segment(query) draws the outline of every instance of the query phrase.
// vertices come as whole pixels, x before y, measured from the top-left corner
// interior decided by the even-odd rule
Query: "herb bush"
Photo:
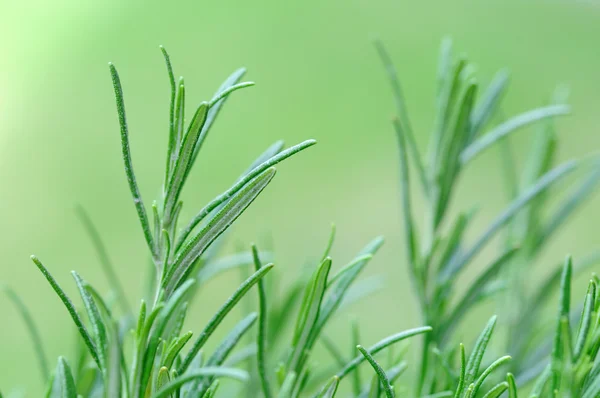
[[[596,159],[555,164],[557,142],[552,119],[570,112],[561,91],[546,105],[508,118],[502,114],[501,101],[508,84],[508,75],[501,70],[480,95],[473,65],[464,57],[454,58],[450,41],[442,42],[436,99],[427,156],[422,156],[416,143],[398,76],[382,43],[374,43],[388,75],[397,110],[392,125],[398,143],[405,260],[424,325],[390,335],[367,347],[360,344],[360,325],[353,324],[352,333],[357,350],[349,357],[342,353],[335,340],[324,335],[329,320],[349,302],[362,299],[370,290],[354,282],[384,242],[379,236],[366,245],[349,264],[332,274],[329,253],[335,239],[335,227],[311,276],[280,292],[273,281],[271,253],[251,245],[248,251],[232,256],[218,256],[227,230],[274,178],[277,164],[316,144],[311,139],[285,149],[281,141],[267,148],[230,188],[209,202],[190,220],[180,226],[181,192],[211,127],[230,94],[254,83],[241,82],[245,69],[237,70],[227,78],[210,101],[201,102],[186,127],[184,111],[187,92],[183,78],[176,80],[167,51],[162,48],[170,84],[169,132],[162,195],[147,208],[138,189],[130,152],[123,92],[116,68],[109,64],[115,94],[125,172],[145,242],[152,262],[149,291],[136,308],[129,303],[100,235],[84,209],[77,212],[94,246],[113,291],[105,296],[73,270],[72,274],[83,304],[79,311],[38,257],[31,258],[65,307],[78,330],[77,353],[70,362],[60,356],[54,371],[50,369],[39,332],[22,299],[11,288],[4,289],[21,313],[31,335],[48,397],[149,397],[154,398],[240,396],[273,398],[354,396],[363,398],[404,396],[429,397],[600,397],[600,296],[597,292],[600,279],[593,274],[581,303],[571,306],[571,278],[599,261],[597,252],[576,263],[569,257],[532,288],[529,267],[556,231],[594,190],[600,179],[600,167]],[[476,213],[473,209],[449,210],[463,170],[475,158],[493,146],[501,146],[503,174],[511,202],[471,243],[464,236]],[[193,331],[183,331],[187,308],[200,286],[221,272],[251,265],[254,269],[205,325]],[[496,302],[499,313],[491,317],[476,340],[463,345],[457,332],[474,309],[484,301]],[[511,133],[533,123],[538,128],[521,174],[517,173],[509,142]],[[248,294],[257,295],[257,311],[250,310],[230,331],[219,326],[237,304]],[[548,191],[577,168],[583,171],[558,204],[548,200]],[[474,268],[478,254],[500,235],[500,254],[488,264]],[[418,187],[426,200],[425,213],[415,217],[411,204],[411,189]],[[406,339],[421,348],[414,359],[394,347]],[[554,292],[560,294],[557,315],[548,319],[546,312]],[[318,364],[310,357],[315,350],[327,350],[332,363]],[[399,383],[398,376],[412,368],[411,383]],[[221,338],[214,351],[205,350],[207,340]],[[500,327],[507,340],[501,343],[492,333]],[[293,328],[291,337],[279,332],[287,326]],[[464,284],[462,275],[472,275],[471,282]]]

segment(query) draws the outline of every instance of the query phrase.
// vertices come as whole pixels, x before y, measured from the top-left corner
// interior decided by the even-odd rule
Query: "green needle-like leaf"
[[[471,143],[481,130],[493,116],[496,111],[508,85],[509,76],[506,70],[502,70],[497,73],[483,95],[482,98],[473,110],[471,115],[469,141]]]
[[[567,198],[565,198],[558,208],[544,226],[540,234],[535,243],[535,246],[538,247],[545,243],[558,230],[574,211],[578,209],[586,199],[587,199],[593,194],[600,183],[600,162],[596,162],[593,169],[586,177],[582,183],[571,192]]]
[[[393,123],[396,133],[399,151],[400,167],[400,180],[403,215],[404,233],[406,241],[406,246],[408,253],[408,260],[413,278],[416,278],[417,271],[415,268],[418,262],[416,255],[417,251],[410,195],[410,183],[405,140],[403,131],[399,121],[396,118]]]
[[[230,188],[213,200],[198,213],[183,230],[177,243],[176,249],[178,252],[184,242],[198,224],[210,213],[226,201],[228,201],[256,177],[262,174],[281,161],[315,144],[316,140],[308,140],[289,148],[272,157],[268,160],[255,167],[252,171],[248,172],[241,178]]]
[[[407,112],[402,87],[394,66],[389,55],[381,41],[377,40],[373,42],[388,76],[396,105],[396,108],[399,120],[397,121],[400,130],[404,132],[409,150],[415,163],[422,187],[425,194],[429,192],[427,177],[421,154],[417,148],[412,127]]]
[[[568,322],[570,311],[570,305],[572,270],[572,261],[570,257],[566,258],[561,279],[561,286],[559,308],[554,338],[554,342],[551,359],[551,366],[552,372],[551,385],[552,391],[558,391],[563,370],[564,365],[563,361],[565,349],[571,351],[570,341],[565,341],[563,331],[563,323]]]
[[[65,306],[75,324],[89,351],[99,368],[102,369],[102,363],[96,346],[92,338],[85,327],[72,302],[38,258],[31,255],[31,259],[41,272]]]
[[[61,356],[58,359],[58,363],[51,390],[50,398],[77,398],[78,396],[75,384],[71,370],[65,358]]]
[[[517,198],[497,217],[477,240],[451,267],[452,270],[451,275],[459,271],[475,257],[483,248],[492,237],[525,206],[533,199],[575,168],[575,162],[566,162],[550,171],[540,178],[536,184],[523,193]]]
[[[241,82],[243,83],[238,83],[229,87],[221,92],[216,94],[216,96],[212,99],[211,100],[209,104],[209,107],[215,106],[218,102],[222,100],[233,92],[243,88],[254,86],[256,84],[253,82]]]
[[[479,390],[487,378],[492,372],[506,363],[512,359],[510,356],[503,356],[495,361],[485,369],[482,373],[477,379],[475,383],[474,394],[476,394]],[[508,383],[507,386],[508,388]]]
[[[463,316],[467,313],[469,308],[475,304],[476,304],[481,293],[485,288],[500,271],[513,257],[518,252],[518,248],[513,248],[508,250],[498,257],[493,263],[486,267],[476,280],[470,284],[467,291],[448,317],[446,321],[442,322],[443,332],[447,334],[451,333]]]
[[[31,314],[24,303],[14,290],[3,285],[2,288],[13,303],[18,311],[24,322],[30,335],[37,358],[42,378],[45,383],[50,374],[50,370],[40,334]]]
[[[214,240],[218,237],[238,218],[271,181],[276,172],[274,168],[270,168],[265,171],[247,184],[244,188],[237,192],[225,206],[185,245],[175,259],[170,271],[163,282],[167,295],[180,283],[184,280],[186,275],[191,271],[191,266],[204,252]]]
[[[513,374],[509,373],[507,374],[508,394],[508,398],[518,398],[518,393],[516,383]]]
[[[206,366],[213,367],[222,366],[225,361],[231,352],[246,333],[254,324],[258,317],[258,313],[251,313],[243,319],[232,329],[218,346],[206,363]],[[213,382],[213,377],[207,377],[202,383],[198,389],[198,396],[202,396]]]
[[[93,331],[93,337],[95,341],[95,345],[98,351],[99,358],[102,365],[101,370],[105,373],[107,369],[106,364],[106,354],[108,346],[107,328],[93,299],[85,287],[86,283],[82,279],[75,271],[71,271],[80,293],[89,320]]]
[[[293,396],[293,391],[297,378],[297,376],[295,372],[290,372],[286,376],[277,396],[279,398],[292,398]]]
[[[470,78],[460,96],[459,107],[454,118],[451,131],[450,131],[442,137],[441,146],[441,153],[436,162],[436,176],[437,184],[435,194],[432,198],[435,204],[434,222],[433,226],[436,230],[443,219],[450,201],[453,189],[456,184],[456,178],[460,172],[461,166],[459,159],[460,152],[465,146],[469,137],[470,121],[470,115],[472,111],[477,93],[478,85],[474,79]]]
[[[465,349],[464,345],[461,343],[459,347],[460,349],[460,360],[461,362],[460,373],[458,381],[458,385],[455,393],[454,398],[460,397],[465,386],[466,375],[467,369],[467,365]]]
[[[505,381],[496,385],[489,390],[483,397],[484,398],[497,398],[501,396],[509,387],[508,383]]]
[[[177,391],[182,386],[199,378],[203,378],[207,376],[224,377],[240,381],[246,381],[249,377],[246,371],[233,368],[217,367],[204,367],[189,372],[174,379],[154,394],[153,393],[152,398],[162,398],[169,397],[170,394]]]
[[[130,316],[134,316],[132,310],[129,304],[124,290],[115,271],[114,266],[109,256],[105,245],[98,230],[92,221],[89,215],[82,206],[76,206],[76,213],[91,241],[95,249],[100,263],[110,285],[115,291],[119,299],[123,311]]]
[[[367,264],[370,259],[379,249],[383,245],[384,241],[382,237],[377,237],[358,253],[357,260],[352,261],[350,267],[344,267],[342,272],[334,285],[328,288],[329,292],[324,300],[320,310],[319,318],[311,334],[308,347],[312,347],[323,328],[342,303],[350,287]]]
[[[178,202],[180,194],[188,174],[192,166],[191,162],[194,149],[200,135],[201,130],[206,120],[209,106],[205,101],[199,105],[196,111],[181,144],[175,164],[173,172],[169,180],[165,198],[164,211],[164,215],[163,226],[169,226],[173,220],[172,216],[174,208]]]
[[[202,398],[213,398],[215,395],[217,390],[220,385],[220,383],[218,379],[217,378],[211,385]]]
[[[208,323],[195,342],[192,348],[187,355],[178,369],[178,374],[184,374],[187,369],[191,364],[193,360],[209,338],[225,317],[249,290],[253,286],[273,268],[274,264],[269,264],[264,266],[245,281],[215,314]]]
[[[351,355],[354,355],[356,347],[358,346],[361,339],[360,335],[360,331],[358,323],[356,320],[352,320],[351,325],[351,337],[352,335],[351,341],[354,349],[351,351]],[[357,368],[352,375],[353,391],[355,395],[360,394],[362,383],[362,379],[361,375],[360,368]],[[343,362],[342,366],[345,364]]]
[[[121,134],[121,140],[122,152],[128,183],[142,228],[146,242],[153,256],[157,255],[146,210],[138,187],[133,168],[129,144],[128,130],[122,88],[119,76],[117,71],[113,64],[109,62],[109,66],[112,78],[116,101]]]
[[[257,283],[259,309],[258,318],[257,349],[257,366],[264,398],[271,398],[272,396],[271,389],[267,373],[267,339],[267,314],[268,314],[266,294],[263,280],[261,279]],[[255,271],[259,271],[262,265],[256,245],[252,245],[252,254],[255,267]]]
[[[194,164],[204,141],[207,135],[222,107],[230,96],[225,96],[215,102],[215,99],[231,87],[238,83],[246,72],[246,68],[240,68],[232,73],[222,84],[217,90],[210,102],[213,105],[211,105],[199,138],[196,144],[192,158],[191,164]]]
[[[333,376],[327,383],[324,387],[322,392],[321,392],[316,396],[319,398],[334,398],[338,389],[340,379],[336,376]]]
[[[167,155],[165,186],[168,182],[169,176],[170,175],[171,159],[175,145],[175,105],[177,92],[177,88],[172,66],[169,55],[164,47],[160,46],[161,51],[163,55],[167,69],[171,91],[170,96],[169,119],[169,137]]]
[[[191,338],[193,334],[191,330],[180,337],[173,341],[173,342],[167,351],[163,364],[168,370],[172,367],[175,360],[185,345]]]
[[[391,345],[408,338],[417,335],[430,332],[433,328],[426,326],[407,330],[390,336],[380,341],[367,349],[370,354],[374,355]],[[349,373],[356,369],[357,366],[364,362],[365,358],[362,354],[353,359],[341,370],[336,374],[341,380]]]
[[[298,316],[292,340],[292,352],[289,359],[288,366],[288,372],[293,372],[300,375],[302,369],[302,365],[307,354],[307,348],[310,336],[317,321],[321,310],[321,305],[327,285],[327,281],[332,262],[330,258],[326,258],[318,267],[305,291],[301,309]]]
[[[368,351],[363,348],[362,346],[358,345],[357,348],[360,352],[366,359],[375,371],[382,385],[387,398],[394,398],[395,396],[392,385],[391,385],[389,380],[385,372]]]
[[[552,105],[526,112],[512,118],[498,126],[478,139],[463,150],[460,156],[462,164],[467,163],[501,139],[520,128],[546,118],[569,114],[570,109],[567,105]]]
[[[496,318],[494,315],[488,322],[485,328],[477,340],[474,348],[467,362],[464,379],[464,386],[469,386],[474,383],[482,360],[490,340],[494,328],[496,323]]]
[[[590,332],[596,299],[596,290],[597,288],[595,282],[591,280],[588,286],[588,290],[585,299],[580,322],[578,329],[578,334],[574,349],[573,358],[576,363],[582,354]]]

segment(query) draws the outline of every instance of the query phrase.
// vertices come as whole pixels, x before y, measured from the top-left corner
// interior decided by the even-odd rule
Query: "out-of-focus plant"
[[[409,117],[401,85],[390,57],[381,42],[374,43],[388,75],[396,105],[396,115],[393,122],[399,148],[401,197],[406,259],[414,290],[420,307],[423,323],[432,326],[433,331],[425,335],[416,385],[416,396],[426,395],[447,387],[447,378],[442,377],[457,353],[453,346],[457,329],[478,304],[491,297],[502,298],[501,316],[505,318],[509,337],[508,352],[517,358],[510,365],[518,380],[524,383],[536,376],[543,368],[551,350],[540,347],[539,329],[533,326],[540,321],[541,308],[557,284],[560,268],[535,291],[528,282],[531,278],[528,267],[552,236],[568,218],[592,193],[600,180],[600,164],[597,160],[585,162],[568,161],[555,166],[556,136],[551,130],[553,119],[569,113],[569,107],[560,99],[549,105],[527,111],[494,124],[500,113],[502,99],[508,86],[508,74],[504,71],[498,72],[480,96],[474,66],[464,56],[454,59],[450,40],[445,40],[442,45],[438,71],[436,104],[427,156],[420,153]],[[498,144],[502,147],[505,161],[502,167],[509,185],[511,202],[471,243],[466,238],[466,232],[476,214],[475,209],[460,209],[460,205],[452,203],[462,173],[478,155]],[[528,155],[520,183],[506,140],[516,131],[533,124],[542,126]],[[548,191],[577,168],[586,170],[578,186],[570,190],[555,209],[548,200]],[[478,256],[502,230],[507,231],[504,247],[499,254],[486,265],[473,269]],[[425,204],[425,213],[417,218],[413,213],[411,177],[416,176]],[[581,269],[598,262],[600,258],[596,253],[580,263]],[[465,285],[462,278],[467,275],[472,281]],[[458,206],[458,213],[450,211]]]

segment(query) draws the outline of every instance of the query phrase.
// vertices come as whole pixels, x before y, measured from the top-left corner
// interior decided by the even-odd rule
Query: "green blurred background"
[[[158,45],[163,44],[171,54],[176,74],[185,76],[191,106],[209,97],[231,70],[245,65],[256,87],[234,94],[215,126],[185,192],[185,218],[231,184],[239,173],[274,140],[283,139],[290,145],[307,138],[316,138],[320,144],[281,165],[276,180],[236,225],[231,245],[274,238],[279,272],[289,279],[299,274],[307,259],[321,255],[332,220],[338,225],[338,238],[332,256],[339,267],[372,238],[383,233],[388,240],[366,274],[386,274],[386,289],[348,311],[363,323],[364,344],[419,322],[403,265],[395,145],[389,121],[393,111],[392,96],[370,40],[379,36],[387,46],[402,77],[409,110],[422,149],[432,123],[435,74],[439,43],[446,34],[454,39],[456,49],[478,63],[480,80],[486,84],[498,68],[507,67],[513,76],[504,109],[508,115],[545,103],[557,84],[569,84],[573,114],[560,120],[560,158],[580,157],[600,147],[598,112],[600,108],[600,3],[596,1],[551,1],[423,2],[344,0],[290,2],[108,1],[37,1],[0,3],[0,26],[3,48],[0,64],[1,212],[2,216],[0,282],[12,285],[25,298],[40,326],[51,357],[71,355],[74,332],[66,311],[28,258],[35,252],[67,291],[77,297],[69,272],[73,268],[103,291],[109,288],[73,210],[78,202],[87,208],[101,231],[134,303],[140,298],[147,263],[146,250],[122,169],[116,113],[107,62],[115,62],[123,82],[135,169],[147,204],[160,193],[167,136],[168,82]],[[0,299],[1,361],[0,384],[5,392],[16,386],[27,386],[27,397],[40,396],[41,386],[29,371],[36,364],[26,331],[14,308],[4,298]],[[454,205],[461,210],[480,203],[480,214],[472,234],[483,228],[505,204],[498,153],[492,150],[469,167]],[[600,245],[595,233],[600,213],[593,199],[562,231],[536,266],[542,272],[569,252],[576,256]],[[196,331],[240,281],[234,271],[205,289],[188,325]],[[347,341],[348,315],[339,316],[330,332]],[[512,142],[522,158],[532,136],[525,129]]]

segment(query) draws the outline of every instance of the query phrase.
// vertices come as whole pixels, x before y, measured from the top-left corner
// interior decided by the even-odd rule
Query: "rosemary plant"
[[[117,301],[112,303],[76,272],[72,273],[83,303],[83,316],[37,256],[32,259],[68,311],[80,335],[78,352],[73,363],[60,356],[55,372],[50,373],[39,333],[24,304],[13,290],[6,291],[23,316],[34,340],[43,378],[49,379],[46,396],[53,397],[213,397],[224,379],[248,382],[250,372],[259,382],[247,384],[250,396],[281,397],[297,397],[321,390],[317,384],[324,379],[314,373],[310,354],[326,325],[348,296],[358,293],[349,288],[384,241],[379,237],[365,247],[354,260],[334,275],[330,274],[332,263],[329,253],[334,237],[333,231],[325,252],[312,277],[302,285],[288,290],[277,306],[267,298],[264,278],[275,266],[265,262],[255,245],[249,253],[226,258],[216,256],[223,234],[268,185],[275,175],[275,165],[315,144],[315,140],[308,140],[287,149],[278,141],[258,157],[230,188],[205,205],[183,228],[177,228],[182,206],[180,195],[209,131],[226,100],[234,92],[254,84],[240,81],[246,70],[239,69],[226,79],[211,100],[200,102],[187,127],[185,121],[186,90],[183,77],[176,81],[168,53],[161,47],[166,63],[170,85],[169,132],[162,195],[147,210],[138,187],[132,161],[122,85],[115,66],[109,64],[116,100],[125,172],[148,252],[153,264],[153,280],[148,298],[142,299],[136,316],[128,302],[100,235],[87,213],[79,207],[78,214],[96,249]],[[221,272],[250,263],[254,265],[254,270],[197,334],[182,330],[188,306],[201,284]],[[339,382],[353,372],[364,361],[372,361],[371,355],[412,336],[429,332],[430,327],[421,327],[390,336],[367,349],[361,348],[328,382],[319,396],[332,396]],[[250,312],[230,330],[212,352],[205,353],[205,345],[231,311],[255,285],[258,292],[259,312]],[[290,317],[296,301],[301,302],[289,348],[281,352],[270,351],[280,338],[279,327],[294,320]],[[253,344],[236,350],[238,344],[255,324],[258,330]],[[254,359],[253,365],[245,366],[248,358]],[[225,395],[237,390],[228,388]]]
[[[23,301],[13,289],[5,288],[8,297],[20,312],[31,335],[48,398],[100,397],[163,398],[204,397],[331,398],[345,394],[362,398],[393,398],[409,391],[413,396],[429,398],[600,397],[600,316],[599,277],[593,275],[580,308],[571,311],[571,280],[574,273],[598,262],[596,253],[574,267],[570,257],[531,295],[519,282],[528,276],[525,266],[535,259],[561,224],[590,196],[600,179],[599,162],[553,163],[556,143],[551,120],[570,111],[560,98],[551,104],[507,119],[501,118],[501,99],[508,82],[506,72],[500,72],[479,99],[474,69],[465,57],[454,60],[448,40],[442,46],[434,124],[426,159],[421,155],[414,136],[398,77],[381,42],[375,44],[390,78],[397,109],[393,124],[398,141],[406,259],[424,325],[385,337],[374,344],[364,347],[358,323],[351,323],[353,351],[349,357],[326,332],[331,319],[348,305],[380,287],[378,283],[358,277],[384,242],[380,236],[369,243],[334,274],[330,252],[335,240],[335,227],[309,278],[298,278],[284,289],[275,280],[272,251],[260,251],[256,245],[231,256],[218,256],[227,230],[275,177],[275,165],[315,144],[311,139],[284,150],[282,141],[267,148],[227,190],[216,197],[180,228],[181,193],[213,123],[231,93],[254,84],[241,81],[245,70],[237,70],[221,85],[211,100],[201,102],[187,124],[185,118],[186,91],[183,78],[176,80],[168,53],[162,48],[170,84],[169,128],[162,195],[147,208],[141,196],[133,167],[122,86],[115,66],[109,65],[115,93],[125,172],[147,249],[139,258],[151,258],[151,284],[135,313],[128,300],[98,230],[82,208],[77,213],[96,250],[116,300],[110,300],[73,270],[72,274],[83,304],[80,311],[37,257],[31,258],[69,313],[78,332],[76,355],[70,360],[59,356],[55,370],[51,372],[40,334]],[[512,203],[470,244],[464,234],[476,213],[468,208],[456,215],[449,210],[462,173],[472,160],[494,145],[502,145],[505,175]],[[183,331],[188,308],[199,288],[218,274],[237,268],[246,273],[242,283],[199,331]],[[467,355],[467,344],[458,343],[460,326],[477,305],[492,296],[511,309],[491,317]],[[508,135],[535,122],[541,127],[521,178],[513,171]],[[505,233],[502,251],[465,287],[458,278],[472,270],[480,252],[501,232]],[[406,349],[394,349],[396,344],[414,337],[423,339],[413,385],[402,385],[398,378],[410,367]],[[578,167],[586,172],[555,210],[546,199],[547,191]],[[253,289],[258,308],[244,307],[242,319],[226,332],[220,324]],[[560,291],[559,313],[550,329],[536,327],[552,292]],[[412,213],[410,178],[415,175],[428,206],[419,223]],[[507,328],[507,345],[491,344],[493,332],[498,326]],[[314,354],[317,349],[328,351],[333,363],[318,363]],[[214,349],[207,350],[208,340],[222,337]],[[364,381],[360,367],[370,369],[371,378]],[[498,349],[511,355],[497,356]]]
[[[510,365],[519,381],[526,383],[544,369],[551,344],[540,345],[539,329],[535,327],[543,306],[558,283],[560,267],[529,296],[523,282],[528,279],[527,269],[556,231],[596,188],[600,179],[600,165],[597,159],[591,163],[570,161],[554,166],[557,143],[551,119],[567,114],[570,109],[559,96],[551,104],[508,118],[501,117],[501,100],[508,84],[508,73],[499,71],[478,99],[479,85],[475,77],[475,68],[465,57],[453,58],[451,41],[447,40],[442,43],[433,131],[430,136],[427,157],[421,155],[414,136],[400,82],[388,53],[380,42],[374,43],[387,72],[396,104],[396,116],[393,120],[400,156],[400,177],[406,259],[424,323],[432,326],[433,331],[425,336],[416,386],[416,396],[432,394],[455,378],[448,370],[448,365],[457,353],[451,344],[455,339],[455,331],[475,306],[490,297],[506,292],[502,301],[509,340],[507,350],[517,358]],[[467,209],[455,215],[448,211],[461,174],[473,159],[498,143],[502,150],[503,168],[512,201],[472,243],[466,242],[464,234],[476,213]],[[508,141],[512,133],[535,122],[541,125],[519,183]],[[458,282],[462,274],[474,272],[469,268],[479,254],[503,228],[507,229],[505,244],[498,256],[482,269],[468,287]],[[586,170],[583,177],[555,209],[551,209],[546,199],[548,190],[578,167]],[[421,226],[412,215],[410,176],[415,174],[427,205]],[[476,382],[473,391],[468,390],[473,379],[462,378],[455,396],[476,396],[479,386]],[[577,269],[584,269],[599,262],[598,254],[594,253],[583,261]],[[485,328],[491,332],[496,318]],[[493,120],[499,118],[501,122],[493,126]],[[411,174],[409,158],[415,170]],[[455,299],[460,286],[462,293]],[[504,356],[501,364],[509,360]]]

